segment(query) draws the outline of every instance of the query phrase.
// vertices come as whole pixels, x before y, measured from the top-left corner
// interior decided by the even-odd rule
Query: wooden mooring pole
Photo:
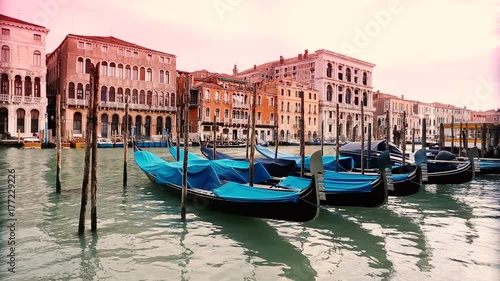
[[[386,115],[386,133],[386,150],[389,150],[390,146],[390,129],[391,131],[390,125],[389,114],[389,110],[387,110]]]
[[[279,138],[279,127],[278,126],[279,117],[278,119],[277,109],[275,113],[275,117],[276,127],[275,125],[276,130],[275,137],[276,137],[275,144],[275,159],[279,158],[278,157]]]
[[[62,157],[62,153],[61,132],[61,96],[59,92],[60,91],[57,91],[56,96],[56,146],[57,152],[56,159],[57,157],[56,178],[56,193],[61,193],[61,175]]]
[[[339,120],[340,116],[339,109],[339,105],[337,102],[336,107],[336,172],[339,172],[339,160],[340,154],[339,156],[339,151],[340,143],[339,145],[340,131],[340,124]]]
[[[462,156],[462,149],[463,145],[462,147],[463,141],[463,124],[461,120],[459,130],[459,150],[457,154],[459,157]]]
[[[251,137],[250,160],[249,165],[249,174],[250,172],[249,179],[249,185],[252,186],[254,185],[254,167],[255,145],[255,122],[256,105],[257,95],[257,89],[258,83],[254,83],[254,90],[252,99],[251,118],[251,130],[252,130],[250,135]]]
[[[300,113],[300,125],[299,123],[300,129],[300,149],[301,165],[301,169],[300,173],[301,177],[304,177],[305,171],[305,130],[304,113],[305,109],[304,102],[305,100],[303,91],[299,91],[300,96],[301,100]]]
[[[402,158],[403,164],[404,166],[406,163],[406,111],[403,111],[403,118],[402,135],[402,146],[401,144],[403,156]]]
[[[440,123],[439,130],[439,150],[442,151],[445,147],[445,143],[444,128],[444,124],[442,123]]]
[[[477,147],[477,140],[478,132],[478,128],[477,124],[475,124],[474,135],[474,147]]]
[[[185,222],[186,218],[187,190],[188,186],[187,180],[188,174],[188,135],[189,113],[189,103],[191,83],[191,75],[186,75],[185,85],[188,85],[185,87],[184,100],[184,125],[183,123],[184,130],[183,134],[184,138],[184,143],[183,166],[182,187],[181,204],[181,219]],[[214,144],[215,146],[215,139]]]
[[[128,95],[124,98],[126,99],[125,110],[125,118],[124,125],[125,129],[123,143],[124,141],[124,154],[123,173],[123,187],[127,187],[127,167],[128,147],[128,138],[129,123],[128,125],[129,117],[129,106]]]
[[[372,132],[372,124],[370,123],[368,123],[368,133],[367,150],[367,155],[368,159],[366,167],[369,169],[371,168],[371,150]]]
[[[89,96],[86,122],[85,143],[85,147],[84,168],[82,186],[81,206],[79,220],[78,234],[81,235],[84,233],[85,227],[85,222],[86,210],[88,198],[89,179],[90,173],[90,161],[91,149],[92,123],[92,110],[94,102],[94,96],[96,96],[94,84],[94,77],[93,73],[95,70],[94,64],[91,64],[90,77],[90,88],[91,92]]]
[[[216,116],[214,113],[213,129],[212,127],[213,133],[213,160],[216,160],[216,141],[217,127],[216,120]],[[221,137],[221,144],[222,142],[222,135]]]
[[[97,134],[97,130],[98,116],[97,111],[99,100],[99,75],[100,63],[97,63],[93,73],[94,77],[94,91],[92,113],[92,155],[91,178],[91,231],[96,233],[97,229],[97,213],[96,206],[97,174],[97,143],[98,139]]]
[[[415,151],[415,128],[412,128],[412,135],[411,137],[412,141],[411,139],[412,146],[412,150],[411,150],[413,154]]]
[[[361,159],[360,163],[361,167],[361,174],[365,175],[364,174],[365,164],[366,159],[365,158],[365,141],[364,122],[364,103],[362,100],[361,105]]]
[[[324,153],[324,120],[322,120],[321,129],[321,150],[323,156]]]
[[[454,121],[452,117],[451,124],[451,151],[449,152],[454,153],[454,144],[455,140],[454,139]]]
[[[426,129],[426,120],[424,117],[422,120],[422,149],[426,149],[426,132],[427,134]]]

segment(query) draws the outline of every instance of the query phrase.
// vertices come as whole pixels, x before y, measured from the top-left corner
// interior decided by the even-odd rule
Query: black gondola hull
[[[342,207],[354,206],[361,207],[378,207],[384,205],[387,201],[388,191],[381,178],[378,178],[372,182],[372,188],[371,192],[342,193],[325,192],[326,200],[320,201],[322,205],[328,205]]]

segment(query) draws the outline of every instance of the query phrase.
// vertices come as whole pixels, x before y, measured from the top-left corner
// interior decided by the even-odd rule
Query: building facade
[[[8,132],[14,137],[18,132],[20,137],[32,136],[45,128],[45,117],[47,105],[46,90],[46,77],[47,69],[45,60],[46,46],[46,37],[49,31],[44,27],[23,21],[0,14],[0,25],[1,31],[0,38],[1,46],[0,69],[1,82],[0,93],[0,133]]]
[[[421,132],[420,128],[421,120],[415,112],[415,102],[413,101],[404,99],[404,96],[398,97],[393,95],[381,93],[378,90],[374,97],[374,106],[376,110],[375,112],[377,117],[375,132],[375,139],[384,139],[387,135],[387,131],[389,128],[390,141],[394,141],[394,132],[401,132],[404,127],[405,117],[406,114],[406,140],[403,141],[411,141],[413,129],[415,133],[416,140],[420,140]],[[389,119],[387,124],[387,115]]]
[[[285,59],[281,55],[280,60],[263,64],[241,72],[235,67],[232,73],[250,82],[269,80],[276,80],[291,77],[306,87],[318,90],[319,94],[319,124],[324,124],[325,140],[333,140],[336,135],[336,105],[339,104],[339,134],[341,139],[358,140],[361,132],[367,132],[367,127],[369,123],[373,124],[374,109],[373,102],[372,72],[375,65],[367,62],[326,50],[321,49],[310,55],[308,50],[294,58]],[[365,128],[361,131],[361,104],[364,105]]]
[[[47,58],[48,78],[49,112],[55,112],[55,97],[57,93],[61,94],[61,112],[63,133],[66,138],[85,134],[86,123],[90,94],[90,74],[93,65],[99,68],[99,85],[97,94],[99,95],[98,116],[98,134],[102,137],[109,137],[113,134],[124,134],[124,128],[125,106],[128,100],[129,108],[129,121],[131,134],[137,137],[146,137],[161,136],[175,130],[175,114],[177,110],[176,87],[176,56],[166,53],[146,48],[114,37],[86,36],[69,34],[63,41]]]

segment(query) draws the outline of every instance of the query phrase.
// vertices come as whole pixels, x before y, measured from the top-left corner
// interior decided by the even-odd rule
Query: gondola
[[[295,160],[279,159],[257,158],[256,157],[255,161],[262,164],[272,177],[284,177],[296,174],[297,170],[297,166]],[[244,161],[248,161],[248,159],[237,159],[230,156],[224,153],[216,151],[214,159],[214,151],[212,148],[201,146],[200,149],[202,154],[208,159],[214,160],[219,159],[230,159]]]
[[[494,158],[478,158],[476,164],[478,164],[479,168],[475,167],[475,173],[478,174],[483,175],[496,174],[500,174],[500,159]],[[449,156],[448,152],[441,151],[437,149],[429,149],[425,152],[427,152],[427,158],[430,160],[435,160],[437,156],[438,159],[444,154],[447,154],[447,157],[453,160],[466,161],[470,160],[466,157],[457,157]],[[471,150],[467,151],[470,153]],[[473,149],[475,148],[470,148]]]
[[[474,171],[472,162],[461,162],[454,160],[428,160],[426,167],[427,169],[426,176],[427,180],[423,179],[423,183],[428,184],[461,184],[466,183],[472,180],[474,176]],[[361,159],[361,146],[360,142],[351,142],[340,148],[340,155],[349,156],[353,158],[355,167],[359,167]],[[386,150],[386,141],[384,140],[372,142],[369,156],[365,148],[365,150],[369,165],[373,168],[377,167],[376,159],[379,154]],[[403,154],[395,145],[390,143],[389,148],[391,163],[396,166],[400,166],[404,163],[408,163],[413,164],[411,160],[407,156],[403,162]],[[471,157],[474,157],[471,153]]]
[[[222,182],[207,160],[206,163],[192,164],[188,165],[188,181],[187,198],[192,201],[197,208],[208,208],[230,214],[261,218],[301,222],[307,222],[315,219],[319,212],[320,203],[316,175],[313,175],[307,187],[299,191],[271,186],[251,186],[230,182]],[[134,144],[134,158],[136,163],[152,182],[160,185],[175,193],[180,195],[182,190],[182,162],[169,162],[149,152],[141,150],[138,146]],[[321,152],[315,152],[312,161],[321,162]]]
[[[332,171],[324,170],[323,166],[320,167],[311,161],[311,172],[315,174],[320,174],[324,176],[318,181],[322,187],[320,190],[324,191],[325,197],[321,198],[321,204],[342,207],[378,207],[383,205],[387,202],[388,192],[388,186],[385,181],[383,173],[374,177],[351,173],[340,173]],[[307,186],[307,179],[298,177],[287,177],[281,181],[278,185],[284,187],[293,187],[298,188]],[[380,167],[390,167],[389,157],[388,153],[380,154]]]
[[[339,171],[349,171],[353,169],[354,165],[353,159],[349,157],[344,157],[340,156],[339,159]],[[332,171],[336,170],[336,156],[325,155],[322,157],[324,169]],[[297,163],[297,167],[300,168],[301,166],[301,157],[299,156],[289,154],[281,152],[278,152],[277,158],[289,160],[293,160]],[[258,152],[265,157],[271,159],[275,159],[275,152],[268,148],[258,145],[254,146]],[[309,156],[306,156],[304,162],[305,169],[308,170],[310,165],[309,163],[310,159]]]

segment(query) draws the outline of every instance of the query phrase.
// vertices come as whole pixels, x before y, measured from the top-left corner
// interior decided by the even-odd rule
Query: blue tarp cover
[[[369,176],[353,174],[341,173],[330,171],[326,171],[324,175],[324,187],[326,192],[344,193],[365,192],[371,192],[372,188],[371,184],[374,178],[372,178]],[[302,189],[307,186],[310,179],[308,179],[297,177],[291,177],[291,176],[282,180],[278,185],[284,187]]]
[[[250,202],[296,202],[298,198],[298,192],[270,190],[246,186],[232,182],[227,183],[221,186],[220,181],[210,161],[206,160],[196,164],[188,163],[188,187],[202,189],[211,191],[218,197],[228,200],[234,200]],[[172,184],[182,186],[182,173],[183,163],[179,161],[177,162],[168,162],[161,158],[147,151],[135,151],[134,158],[138,166],[143,170],[151,174],[156,175],[156,182],[159,184]]]
[[[354,166],[354,161],[351,157],[345,156],[339,156],[339,169],[347,170],[351,170]],[[322,157],[324,169],[332,171],[336,169],[336,156],[327,155]],[[297,162],[297,167],[300,168],[301,166],[301,157],[299,156],[289,154],[280,152],[278,152],[278,158],[281,159],[293,160]],[[257,145],[256,150],[264,156],[268,158],[273,158],[274,160],[275,151],[273,151],[268,148]],[[310,156],[304,157],[305,165],[305,169],[310,169]]]
[[[184,150],[183,148],[179,148],[179,155],[180,159],[176,159],[177,153],[177,148],[173,146],[169,146],[169,151],[172,156],[175,160],[182,161],[184,156]],[[193,160],[206,160],[206,159],[193,153],[188,151],[188,161]]]
[[[491,159],[485,160],[487,159],[481,159],[479,163],[480,168],[483,169],[489,169],[500,168],[500,159]]]
[[[229,182],[218,188],[213,190],[213,193],[222,198],[229,200],[252,202],[256,201],[259,202],[296,202],[298,198],[299,194],[298,192],[282,191],[263,189],[254,187],[246,186],[237,183]]]
[[[193,164],[209,163],[213,168],[221,180],[232,181],[239,183],[249,183],[250,176],[250,167],[249,162],[229,159],[213,160],[208,160],[195,154],[188,152],[188,161],[190,165]],[[261,163],[255,161],[254,166],[254,183],[261,183],[273,179],[269,173]],[[169,150],[175,160],[176,151],[176,147],[170,147]],[[184,149],[180,148],[180,154],[182,160]]]

